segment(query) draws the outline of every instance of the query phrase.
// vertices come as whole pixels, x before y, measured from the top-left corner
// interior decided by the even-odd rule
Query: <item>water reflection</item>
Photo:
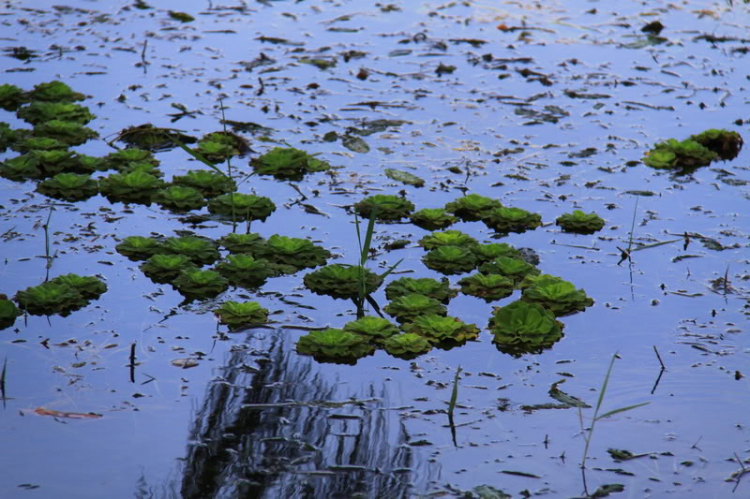
[[[293,351],[293,342],[284,330],[261,335],[251,334],[245,343],[233,349],[224,368],[224,376],[211,383],[190,431],[188,451],[182,470],[180,496],[184,498],[227,497],[249,497],[404,498],[422,492],[438,470],[437,464],[421,462],[413,448],[407,445],[408,435],[396,412],[389,409],[388,390],[371,382],[355,399],[348,385],[325,373],[326,366],[320,366],[310,359],[297,356]]]

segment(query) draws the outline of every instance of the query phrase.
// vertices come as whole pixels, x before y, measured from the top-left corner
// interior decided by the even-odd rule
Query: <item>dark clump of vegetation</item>
[[[331,168],[327,162],[318,159],[311,155],[301,150],[290,147],[277,147],[259,157],[251,160],[251,164],[256,174],[263,175],[271,175],[278,179],[285,180],[301,180],[305,174],[325,171]]]
[[[569,232],[581,234],[592,234],[602,229],[605,225],[605,221],[595,213],[586,213],[580,210],[575,210],[571,213],[567,213],[562,215],[556,219],[556,224],[560,226],[565,232]]]
[[[354,204],[354,209],[356,213],[364,218],[369,218],[374,215],[375,218],[380,221],[397,221],[409,216],[415,207],[413,203],[403,198],[393,195],[382,195],[378,194],[366,198]]]

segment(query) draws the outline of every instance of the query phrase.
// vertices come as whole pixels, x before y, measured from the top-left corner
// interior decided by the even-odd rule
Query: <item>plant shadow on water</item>
[[[746,491],[741,480],[750,468],[746,423],[748,283],[748,150],[742,148],[750,114],[741,90],[746,86],[747,2],[593,5],[585,0],[540,5],[459,3],[271,2],[140,1],[116,5],[76,0],[55,6],[24,0],[3,6],[6,34],[0,53],[0,207],[3,266],[0,270],[0,393],[5,411],[0,426],[11,453],[0,454],[0,497],[105,497],[325,497],[360,498],[629,496],[722,497]],[[600,415],[605,396],[616,409]]]

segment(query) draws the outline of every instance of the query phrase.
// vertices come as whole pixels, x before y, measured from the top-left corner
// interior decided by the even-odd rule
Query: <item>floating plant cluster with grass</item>
[[[198,146],[194,151],[201,156],[213,163],[221,163],[233,157],[245,154],[249,149],[249,145],[246,139],[233,133],[220,131],[222,132],[215,132],[204,135],[198,142]]]
[[[209,212],[225,219],[236,221],[251,221],[255,220],[264,221],[276,210],[276,205],[267,197],[249,194],[235,193],[230,193],[217,196],[209,201],[208,206]]]
[[[232,222],[233,232],[215,240],[193,235],[177,237],[126,237],[116,245],[117,252],[140,263],[140,270],[156,283],[169,283],[188,300],[214,298],[233,285],[253,291],[272,277],[320,267],[304,275],[304,286],[313,293],[355,301],[358,319],[342,327],[309,332],[300,338],[296,351],[320,361],[351,364],[379,348],[399,358],[411,359],[437,348],[450,348],[478,338],[480,328],[448,315],[447,305],[458,292],[447,279],[401,277],[390,282],[384,291],[389,302],[381,309],[395,321],[363,314],[366,302],[380,315],[382,311],[371,296],[399,263],[379,275],[368,268],[375,221],[399,222],[407,218],[413,225],[432,232],[418,241],[427,252],[422,260],[427,268],[449,275],[467,274],[478,267],[480,271],[457,281],[461,293],[494,303],[522,289],[520,300],[494,310],[489,326],[498,349],[511,355],[538,352],[562,338],[562,325],[555,317],[585,310],[594,301],[566,280],[541,274],[538,268],[522,259],[523,253],[507,243],[482,243],[460,230],[445,230],[455,223],[480,221],[497,233],[494,237],[531,230],[541,226],[541,215],[504,205],[499,200],[471,193],[446,203],[443,207],[418,210],[402,191],[400,196],[385,194],[369,195],[352,206],[354,213],[371,221],[362,241],[358,217],[354,216],[361,251],[356,265],[327,264],[332,253],[309,240],[275,234],[267,238],[250,231],[250,221],[265,221],[277,208],[269,197],[237,192],[245,174],[231,165],[231,159],[249,152],[247,140],[226,130],[207,134],[197,141],[177,130],[145,125],[125,129],[115,140],[132,146],[95,159],[70,149],[98,135],[86,126],[94,117],[87,107],[75,103],[85,98],[61,82],[49,82],[26,92],[12,85],[0,85],[0,107],[14,112],[34,128],[19,131],[0,123],[0,150],[10,149],[20,154],[0,163],[0,175],[13,180],[40,180],[37,189],[42,194],[73,202],[101,193],[111,201],[156,203],[169,211],[185,213],[206,207],[211,216],[184,217],[193,220],[219,219]],[[67,313],[85,305],[107,289],[99,279],[69,274],[17,293],[15,301],[30,314]],[[673,166],[736,157],[743,140],[734,132],[710,130],[681,143],[661,143],[648,158]],[[256,175],[269,175],[279,180],[301,180],[308,174],[330,170],[331,166],[316,155],[291,147],[276,147],[249,162]],[[213,311],[220,323],[234,329],[268,323],[269,311],[256,302],[228,300]],[[174,175],[168,184],[153,152],[179,146],[207,168]],[[577,211],[557,218],[562,230],[589,234],[601,229],[603,219]],[[20,312],[11,301],[0,299],[0,325],[12,324]],[[424,180],[404,172],[387,168],[385,176],[408,185],[423,186]],[[248,221],[247,234],[234,233],[238,221]],[[108,169],[115,172],[97,181],[91,176]],[[702,147],[699,160],[690,159]],[[226,172],[216,165],[226,161]]]
[[[364,289],[364,294],[370,294],[377,290],[383,281],[382,277],[367,269],[355,265],[329,264],[305,275],[303,281],[306,287],[315,294],[326,295],[336,299],[356,299]]]
[[[257,158],[252,159],[250,163],[256,174],[261,175],[271,175],[280,180],[289,180],[298,181],[302,179],[305,174],[325,171],[330,169],[330,165],[326,162],[319,159],[301,150],[291,147],[276,147]]]
[[[653,168],[662,169],[679,170],[683,172],[689,172],[699,167],[706,166],[717,160],[730,160],[735,158],[741,150],[743,143],[741,136],[737,132],[715,129],[710,129],[681,141],[672,138],[657,144],[643,157],[643,163]]]

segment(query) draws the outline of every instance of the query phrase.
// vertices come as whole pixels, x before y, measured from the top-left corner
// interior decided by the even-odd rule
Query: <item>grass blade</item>
[[[194,158],[212,169],[217,172],[226,177],[228,175],[214,164],[208,160],[202,155],[196,151],[188,147],[183,143],[177,139],[173,137],[168,137],[182,149]]]
[[[616,409],[608,412],[602,415],[596,417],[596,420],[600,420],[614,415],[620,413],[628,411],[640,407],[651,404],[649,402],[645,402],[637,404]]]

